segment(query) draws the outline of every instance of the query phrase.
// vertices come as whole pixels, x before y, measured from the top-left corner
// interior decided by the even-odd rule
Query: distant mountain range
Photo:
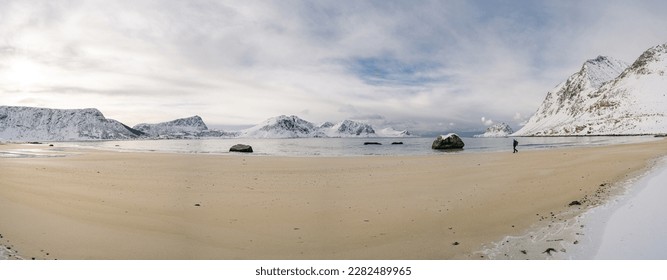
[[[601,56],[585,62],[580,70],[550,91],[536,112],[522,128],[512,135],[519,136],[559,136],[582,135],[630,135],[659,134],[667,132],[667,75],[667,43],[649,49],[642,54],[630,65],[612,58]]]
[[[325,122],[319,126],[295,116],[280,116],[269,119],[253,127],[244,130],[231,132],[209,129],[200,116],[177,119],[172,121],[153,124],[142,123],[131,128],[115,120],[106,119],[98,109],[73,109],[69,110],[27,107],[0,106],[0,140],[35,141],[60,141],[105,140],[143,138],[156,139],[207,138],[217,137],[234,138],[295,138],[318,137],[408,137],[412,134],[407,131],[398,131],[391,128],[385,128],[377,132],[371,125],[353,120],[345,120],[337,123]]]
[[[486,129],[485,133],[476,135],[473,136],[476,138],[483,138],[502,137],[506,137],[514,133],[514,132],[511,127],[507,124],[503,122],[504,123],[499,123],[491,125],[491,126]]]
[[[362,122],[350,120],[344,120],[337,123],[327,122],[317,125],[293,115],[289,116],[282,115],[277,117],[271,118],[253,127],[243,130],[239,132],[239,137],[254,138],[293,138],[316,137],[332,137],[336,138],[341,137],[408,137],[412,134],[407,131],[398,131],[391,128],[387,128],[377,131],[370,125]]]

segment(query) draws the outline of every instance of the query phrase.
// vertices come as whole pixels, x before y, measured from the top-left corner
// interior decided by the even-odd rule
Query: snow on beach
[[[663,158],[652,168],[642,175],[621,183],[618,190],[607,193],[610,197],[600,205],[587,210],[582,214],[577,214],[576,209],[541,218],[539,222],[524,234],[519,236],[508,236],[497,242],[487,245],[477,253],[492,259],[596,259],[604,260],[667,259],[667,246],[664,242],[664,238],[667,234],[667,217],[663,213],[667,212],[667,206],[662,199],[667,196],[667,158]]]
[[[667,218],[664,214],[667,210],[667,204],[664,203],[664,199],[667,195],[667,158],[665,158],[650,172],[633,183],[631,187],[626,194],[604,206],[596,208],[583,218],[585,222],[592,225],[590,233],[597,240],[589,252],[580,252],[577,258],[594,259],[667,259],[667,245],[665,245],[664,238],[667,234]]]

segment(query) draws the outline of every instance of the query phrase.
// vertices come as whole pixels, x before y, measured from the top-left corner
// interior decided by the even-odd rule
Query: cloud
[[[516,112],[513,118],[513,119],[517,125],[522,127],[523,126],[527,123],[528,119],[520,113],[518,112]]]
[[[494,123],[493,120],[489,119],[488,119],[485,117],[481,117],[481,122],[486,126],[490,126]]]
[[[644,50],[665,41],[667,21],[662,13],[667,6],[664,1],[588,1],[584,2],[488,1],[317,1],[243,2],[211,1],[1,1],[0,10],[0,97],[6,105],[36,105],[54,107],[97,107],[108,116],[131,124],[150,121],[161,121],[199,114],[210,124],[233,125],[253,124],[274,115],[307,113],[310,121],[338,120],[361,115],[382,115],[386,121],[428,129],[442,123],[463,130],[478,128],[480,115],[499,120],[526,118],[532,114],[550,89],[576,71],[585,60],[601,54],[613,56],[630,62]],[[37,80],[10,78],[16,60],[28,61],[41,77]],[[21,100],[40,100],[33,104]]]

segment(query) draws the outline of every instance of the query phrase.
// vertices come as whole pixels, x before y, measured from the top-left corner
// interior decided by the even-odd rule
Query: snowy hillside
[[[324,123],[325,126],[320,126],[319,129],[323,133],[328,137],[376,137],[375,131],[371,125],[364,123],[356,121],[349,120],[345,120],[335,124],[331,124],[330,122]]]
[[[474,137],[488,138],[493,137],[506,137],[514,132],[511,127],[507,124],[503,122],[504,123],[500,123],[492,125],[486,129],[485,133],[477,135],[474,135]]]
[[[376,131],[376,135],[380,137],[413,137],[412,133],[407,130],[395,130],[394,128],[388,127],[387,128],[381,129]]]
[[[200,116],[191,116],[193,117],[177,119],[172,121],[154,124],[144,124],[146,123],[135,125],[133,128],[144,133],[149,137],[178,138],[191,136],[192,137],[201,135],[204,132],[208,130],[208,128]]]
[[[135,138],[141,135],[141,132],[134,130],[115,120],[106,119],[98,109],[73,109],[69,110],[26,107],[0,106],[0,139],[5,140],[32,141],[69,141],[103,139],[124,139]]]
[[[294,115],[290,116],[281,115],[281,116],[271,118],[257,125],[239,132],[239,137],[244,138],[296,138],[319,137],[326,137],[326,135],[319,130],[313,123],[304,120]]]
[[[647,50],[629,67],[622,69],[623,63],[606,57],[600,57],[586,62],[581,69],[549,93],[542,104],[524,127],[514,134],[518,136],[589,135],[626,135],[667,133],[667,120],[665,115],[667,111],[667,78],[665,74],[667,67],[667,43]]]

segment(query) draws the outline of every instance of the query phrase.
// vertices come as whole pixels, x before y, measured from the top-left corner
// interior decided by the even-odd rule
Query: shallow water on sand
[[[357,156],[380,155],[430,155],[443,153],[443,151],[430,149],[434,138],[416,137],[408,138],[305,138],[283,139],[206,139],[106,141],[72,142],[60,143],[56,145],[94,148],[119,151],[165,152],[214,154],[230,154],[229,148],[235,144],[242,143],[252,145],[255,155],[286,156]],[[512,138],[519,141],[518,151],[567,147],[575,147],[643,142],[657,139],[650,136],[640,136],[618,137],[527,137],[505,138],[462,138],[466,146],[461,150],[447,151],[456,153],[512,151]],[[365,142],[376,142],[380,145],[364,145]],[[399,141],[403,144],[391,144]]]

